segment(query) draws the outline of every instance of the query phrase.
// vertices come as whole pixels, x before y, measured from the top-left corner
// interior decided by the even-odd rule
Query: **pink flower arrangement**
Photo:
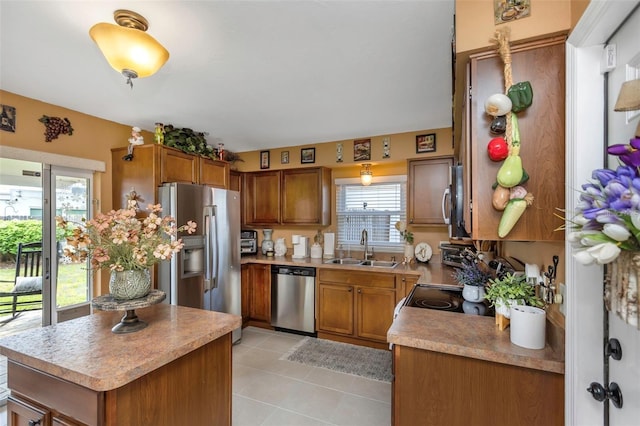
[[[64,249],[64,254],[74,261],[84,261],[89,257],[92,269],[103,269],[108,268],[113,271],[136,270],[143,270],[163,260],[168,260],[183,248],[182,240],[175,238],[179,232],[185,231],[190,234],[194,233],[197,226],[192,220],[178,228],[172,216],[159,217],[162,208],[160,204],[148,205],[149,215],[142,219],[135,217],[139,206],[134,196],[129,201],[126,209],[113,210],[106,214],[100,213],[93,219],[86,221],[80,226],[70,229],[71,236],[67,237],[67,245]],[[56,217],[57,226],[68,231],[71,225],[61,217]]]

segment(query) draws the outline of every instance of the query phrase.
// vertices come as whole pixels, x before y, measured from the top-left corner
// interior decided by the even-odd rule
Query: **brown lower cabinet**
[[[241,300],[242,306],[241,308],[243,320],[243,325],[249,325],[267,328],[271,328],[271,277],[270,264],[251,264],[242,265],[241,272],[241,287],[242,295]]]
[[[395,274],[384,274],[347,270],[319,269],[318,276],[317,325],[318,337],[376,347],[387,347],[387,332],[393,320],[393,313],[396,302]]]
[[[392,426],[430,425],[435,426],[492,426],[500,424],[529,426],[534,425],[564,425],[564,376],[560,374],[402,346],[395,345],[393,349],[393,375]]]
[[[120,426],[159,425],[231,425],[231,335],[227,334],[119,388],[105,391],[95,391],[10,360],[8,364],[8,383],[11,393],[7,405],[7,424],[13,426],[88,425]]]

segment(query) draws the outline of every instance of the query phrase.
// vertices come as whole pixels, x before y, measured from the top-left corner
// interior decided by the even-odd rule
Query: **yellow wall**
[[[332,178],[358,178],[363,163],[371,163],[374,179],[379,176],[400,175],[407,175],[407,158],[423,158],[453,155],[451,127],[394,134],[362,137],[357,139],[371,139],[371,161],[354,161],[353,149],[354,139],[326,142],[311,145],[295,146],[269,150],[270,156],[270,170],[279,169],[319,166],[332,168]],[[440,241],[448,239],[448,229],[444,226],[416,227],[410,225],[408,229],[414,232],[414,242],[426,242],[431,245],[437,258],[439,252],[437,248]],[[312,243],[317,230],[304,227],[274,226],[273,239],[285,238],[288,248],[292,251],[291,236],[297,234],[309,237]],[[235,163],[239,171],[260,171],[260,151],[239,153],[244,162]],[[416,135],[436,133],[436,152],[416,154]],[[301,149],[314,147],[316,151],[316,160],[314,164],[304,164],[300,163]],[[332,213],[330,226],[318,228],[325,232],[335,232],[335,186],[332,185],[331,197]],[[389,138],[390,150],[390,158],[382,159],[384,138]],[[336,163],[336,149],[338,142],[343,144],[343,162]],[[280,160],[282,151],[289,151],[290,164],[281,164]],[[386,259],[391,255],[379,253],[376,259]],[[360,252],[362,247],[352,247],[352,254]],[[259,243],[263,234],[259,231]],[[395,258],[400,259],[397,252]]]
[[[127,146],[131,131],[131,127],[102,119],[92,116],[0,90],[0,103],[11,106],[16,108],[16,133],[0,131],[0,145],[42,152],[52,153],[106,162],[106,173],[95,173],[94,198],[98,199],[100,203],[99,210],[106,211],[111,210],[111,156],[110,149],[116,147]],[[45,142],[44,137],[45,125],[38,121],[43,115],[55,117],[68,118],[73,128],[73,135],[62,135],[50,142]],[[151,135],[145,135],[145,141],[152,142]]]
[[[383,170],[390,164],[404,161],[408,158],[428,157],[435,155],[449,155],[453,153],[451,128],[442,128],[440,129],[424,130],[385,135],[366,135],[355,139],[371,139],[371,161],[354,161],[354,139],[336,141],[320,141],[314,144],[286,147],[268,150],[270,154],[270,169],[280,169],[315,166],[324,166],[332,168],[351,168],[352,177],[359,176],[360,164],[371,163],[376,176],[375,170]],[[243,161],[235,164],[240,171],[253,171],[260,170],[260,150],[239,153]],[[436,153],[416,154],[416,136],[429,133],[436,133]],[[305,148],[315,148],[315,164],[301,164],[301,150]],[[383,159],[383,138],[388,138],[390,146],[390,158]],[[343,143],[343,163],[336,162],[336,151],[337,143]],[[289,164],[281,164],[281,154],[284,150],[289,152]],[[383,171],[380,175],[388,174]]]
[[[92,116],[4,91],[0,91],[0,103],[11,106],[16,108],[16,133],[0,131],[0,145],[30,150],[58,154],[106,162],[106,172],[94,172],[94,199],[98,200],[97,210],[108,211],[112,208],[111,183],[111,156],[110,149],[114,147],[127,146],[131,131],[131,127],[102,119]],[[44,137],[45,125],[37,120],[44,115],[70,119],[73,130],[73,135],[62,135],[50,142],[45,142]],[[108,273],[104,271],[97,275],[94,284],[94,294],[99,295],[107,292]],[[152,134],[143,134],[147,143],[152,141]]]
[[[490,40],[494,35],[495,30],[507,26],[511,29],[511,41],[519,41],[538,37],[544,35],[568,31],[572,24],[572,0],[543,1],[531,0],[531,12],[530,16],[495,26],[494,17],[494,0],[456,0],[456,52],[463,52],[472,51],[492,46]]]

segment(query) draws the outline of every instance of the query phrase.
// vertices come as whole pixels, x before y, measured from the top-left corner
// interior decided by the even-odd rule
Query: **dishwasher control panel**
[[[294,275],[314,277],[316,276],[316,268],[310,267],[289,266],[283,265],[272,265],[271,270],[271,274],[286,275]]]

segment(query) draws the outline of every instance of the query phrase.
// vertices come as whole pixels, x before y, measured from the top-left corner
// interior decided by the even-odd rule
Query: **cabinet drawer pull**
[[[34,426],[41,425],[42,418],[37,420],[29,420],[29,426]]]

